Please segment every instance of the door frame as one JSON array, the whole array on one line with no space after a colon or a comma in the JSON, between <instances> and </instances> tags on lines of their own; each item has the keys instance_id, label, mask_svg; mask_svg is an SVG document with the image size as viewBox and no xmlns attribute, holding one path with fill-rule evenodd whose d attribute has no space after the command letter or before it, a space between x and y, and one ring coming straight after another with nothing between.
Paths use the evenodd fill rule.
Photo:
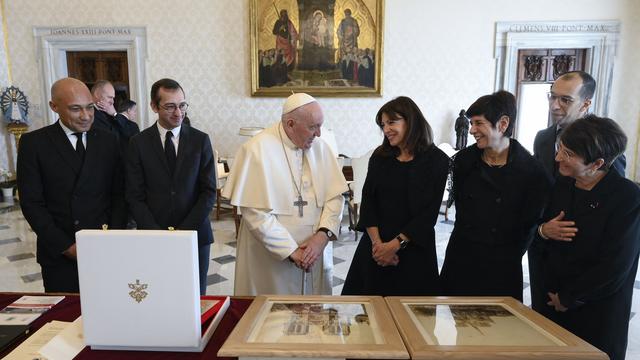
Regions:
<instances>
[{"instance_id":1,"label":"door frame","mask_svg":"<svg viewBox=\"0 0 640 360\"><path fill-rule=\"evenodd\" d=\"M146 128L149 121L149 107L141 104L149 104L149 97L147 89L147 64L148 56L146 27L33 27L33 33L35 40L36 52L42 87L42 97L47 105L50 95L50 89L55 81L68 76L66 51L127 51L127 57L129 77L129 86L132 100L138 103L137 109L140 128ZM57 120L57 116L49 107L45 105L43 113L46 124L52 124Z\"/></svg>"},{"instance_id":2,"label":"door frame","mask_svg":"<svg viewBox=\"0 0 640 360\"><path fill-rule=\"evenodd\" d=\"M518 51L522 49L553 49L576 48L587 49L585 64L585 70L595 78L598 84L591 107L591 112L596 113L601 116L608 116L613 70L620 31L620 21L548 21L544 22L496 22L496 31L494 55L496 63L496 75L494 87L496 91L502 89L516 93L518 64Z\"/></svg>"}]
</instances>

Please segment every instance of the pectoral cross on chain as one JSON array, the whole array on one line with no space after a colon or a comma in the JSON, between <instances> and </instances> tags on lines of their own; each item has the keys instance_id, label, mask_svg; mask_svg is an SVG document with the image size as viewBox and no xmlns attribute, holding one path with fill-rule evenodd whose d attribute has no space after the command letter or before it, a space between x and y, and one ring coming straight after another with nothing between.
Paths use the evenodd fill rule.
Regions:
<instances>
[{"instance_id":1,"label":"pectoral cross on chain","mask_svg":"<svg viewBox=\"0 0 640 360\"><path fill-rule=\"evenodd\" d=\"M303 200L302 196L300 194L297 201L294 201L293 205L298 207L299 217L303 217L303 207L309 204L308 203L308 202Z\"/></svg>"}]
</instances>

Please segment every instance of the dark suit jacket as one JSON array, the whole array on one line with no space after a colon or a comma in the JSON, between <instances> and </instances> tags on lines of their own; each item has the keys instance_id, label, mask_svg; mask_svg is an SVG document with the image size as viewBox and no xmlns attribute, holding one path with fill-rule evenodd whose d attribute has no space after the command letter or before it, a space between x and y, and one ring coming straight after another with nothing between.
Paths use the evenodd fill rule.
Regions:
<instances>
[{"instance_id":1,"label":"dark suit jacket","mask_svg":"<svg viewBox=\"0 0 640 360\"><path fill-rule=\"evenodd\" d=\"M548 292L558 293L560 300L569 310L565 312L557 312L547 305L542 314L605 352L613 359L622 358L625 352L630 311L640 249L640 187L610 170L590 192L575 188L575 180L563 176L557 180L544 216L545 222L554 217L561 211L565 211L565 220L574 221L579 230L571 242L536 239L546 249L541 260L543 265L544 295Z\"/></svg>"},{"instance_id":2,"label":"dark suit jacket","mask_svg":"<svg viewBox=\"0 0 640 360\"><path fill-rule=\"evenodd\" d=\"M40 264L53 265L65 259L61 253L75 243L75 232L82 229L98 229L108 223L110 228L123 228L125 224L124 181L117 139L111 134L98 130L90 130L87 134L87 142L85 160L83 165L60 125L55 123L22 136L18 153L17 174L20 203L24 215L37 236L37 259Z\"/></svg>"},{"instance_id":3,"label":"dark suit jacket","mask_svg":"<svg viewBox=\"0 0 640 360\"><path fill-rule=\"evenodd\" d=\"M180 133L175 174L170 175L157 125L155 124L131 139L126 160L126 199L139 229L166 229L170 227L182 230L197 230L199 246L213 243L213 235L208 216L214 204L216 195L216 178L212 147L208 135L183 123Z\"/></svg>"},{"instance_id":4,"label":"dark suit jacket","mask_svg":"<svg viewBox=\"0 0 640 360\"><path fill-rule=\"evenodd\" d=\"M481 159L482 152L475 144L458 152L454 158L453 175L453 192L456 208L456 221L447 247L445 259L441 273L442 284L445 295L510 296L522 300L522 270L521 259L527 249L542 213L545 202L549 192L550 182L542 168L529 152L514 139L511 139L507 164L498 170L487 167Z\"/></svg>"},{"instance_id":5,"label":"dark suit jacket","mask_svg":"<svg viewBox=\"0 0 640 360\"><path fill-rule=\"evenodd\" d=\"M534 142L534 157L539 160L549 176L554 180L558 174L555 161L555 156L556 126L552 125L546 129L539 131L536 135ZM625 176L626 158L624 154L617 158L611 166L623 177Z\"/></svg>"},{"instance_id":6,"label":"dark suit jacket","mask_svg":"<svg viewBox=\"0 0 640 360\"><path fill-rule=\"evenodd\" d=\"M94 122L91 129L100 129L114 134L118 138L123 156L127 153L127 146L130 140L130 138L140 132L137 123L131 121L121 114L118 114L114 117L101 110L96 109L94 112Z\"/></svg>"}]
</instances>

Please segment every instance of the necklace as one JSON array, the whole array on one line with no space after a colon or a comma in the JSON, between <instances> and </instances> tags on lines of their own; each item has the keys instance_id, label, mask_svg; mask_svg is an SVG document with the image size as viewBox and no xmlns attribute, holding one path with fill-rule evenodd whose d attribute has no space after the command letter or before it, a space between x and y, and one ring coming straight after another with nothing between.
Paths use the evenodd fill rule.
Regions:
<instances>
[{"instance_id":1,"label":"necklace","mask_svg":"<svg viewBox=\"0 0 640 360\"><path fill-rule=\"evenodd\" d=\"M488 166L493 167L502 167L507 164L506 157L505 157L504 161L503 159L499 159L496 161L492 160L487 156L486 151L483 151L481 157L481 158Z\"/></svg>"},{"instance_id":2,"label":"necklace","mask_svg":"<svg viewBox=\"0 0 640 360\"><path fill-rule=\"evenodd\" d=\"M278 131L281 142L282 147L291 176L291 178L298 196L297 200L293 202L293 205L298 207L298 213L299 217L303 217L303 207L309 204L308 202L303 200L301 195L302 183L302 176L304 165L304 149L303 152L302 157L303 164L302 168L300 172L300 187L296 183L291 165L284 144L283 138L281 132L280 125Z\"/></svg>"}]
</instances>

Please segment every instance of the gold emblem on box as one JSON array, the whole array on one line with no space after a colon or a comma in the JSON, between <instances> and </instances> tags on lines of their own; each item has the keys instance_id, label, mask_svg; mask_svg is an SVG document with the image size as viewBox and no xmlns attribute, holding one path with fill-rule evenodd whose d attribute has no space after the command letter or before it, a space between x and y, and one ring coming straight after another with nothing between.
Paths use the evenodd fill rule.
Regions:
<instances>
[{"instance_id":1,"label":"gold emblem on box","mask_svg":"<svg viewBox=\"0 0 640 360\"><path fill-rule=\"evenodd\" d=\"M148 285L149 284L141 284L139 278L138 280L137 278L135 283L130 283L128 284L129 288L133 290L129 292L129 296L133 298L136 302L140 303L142 300L146 298L148 294L145 290L147 289Z\"/></svg>"}]
</instances>

